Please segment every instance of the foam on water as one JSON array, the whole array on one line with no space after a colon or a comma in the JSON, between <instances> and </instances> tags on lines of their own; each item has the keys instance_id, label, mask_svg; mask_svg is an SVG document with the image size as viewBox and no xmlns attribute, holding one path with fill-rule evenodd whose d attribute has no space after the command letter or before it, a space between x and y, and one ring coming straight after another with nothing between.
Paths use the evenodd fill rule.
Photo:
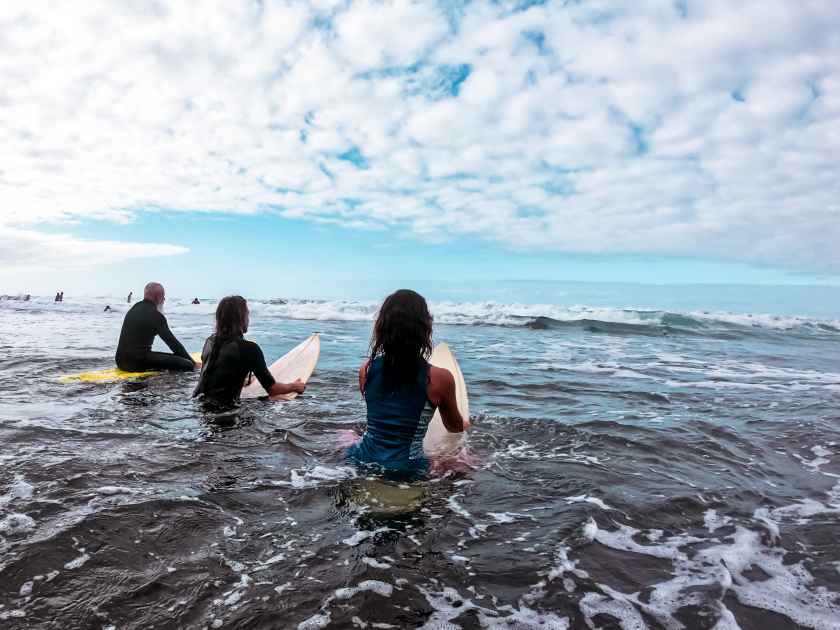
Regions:
<instances>
[{"instance_id":1,"label":"foam on water","mask_svg":"<svg viewBox=\"0 0 840 630\"><path fill-rule=\"evenodd\" d=\"M335 590L335 599L342 600L350 599L360 592L369 591L377 594L383 597L390 597L393 592L393 585L377 580L367 580L360 582L356 587L348 587Z\"/></svg>"},{"instance_id":2,"label":"foam on water","mask_svg":"<svg viewBox=\"0 0 840 630\"><path fill-rule=\"evenodd\" d=\"M89 608L103 611L102 623L122 627L134 622L119 605L138 579L161 575L179 600L156 601L138 612L147 626L166 624L174 609L190 610L197 627L352 625L373 629L399 626L533 628L604 626L639 627L639 620L668 629L699 609L705 628L724 630L761 623L774 610L803 626L831 628L840 557L831 543L840 515L840 483L834 486L840 438L836 430L839 343L813 321L729 321L712 313L679 316L661 311L542 305L432 303L438 327L434 336L455 348L470 389L475 423L469 442L478 459L475 467L422 480L423 497L410 513L385 516L353 500L362 481L336 450L336 431L363 426L365 405L356 392L355 375L377 303L305 302L270 304L255 300L253 337L273 356L316 327L323 332L324 351L309 394L291 404L243 403L241 426L211 430L189 395L197 375L169 375L143 383L67 387L57 399L55 375L110 361L121 318L89 305L90 316L67 308L49 309L43 326L25 311L0 312L0 333L24 331L11 339L10 368L0 368L0 429L9 446L0 458L7 473L0 481L0 546L4 552L2 613L18 610L33 618L68 591L79 595L79 605L65 611L67 626L84 625ZM173 329L191 350L210 330L215 301L194 307L174 301L167 310ZM25 395L11 384L22 374L33 375ZM106 594L100 586L104 574L115 576Z\"/></svg>"},{"instance_id":3,"label":"foam on water","mask_svg":"<svg viewBox=\"0 0 840 630\"><path fill-rule=\"evenodd\" d=\"M90 554L84 553L84 549L82 549L82 554L72 560L65 563L64 568L68 570L72 570L77 569L81 567L90 559Z\"/></svg>"},{"instance_id":4,"label":"foam on water","mask_svg":"<svg viewBox=\"0 0 840 630\"><path fill-rule=\"evenodd\" d=\"M580 495L578 496L568 497L565 499L567 503L577 503L584 502L593 504L599 507L604 510L611 510L615 509L609 506L601 499L596 497L592 497L587 495Z\"/></svg>"},{"instance_id":5,"label":"foam on water","mask_svg":"<svg viewBox=\"0 0 840 630\"><path fill-rule=\"evenodd\" d=\"M709 585L718 585L721 590L716 611L725 629L732 619L721 600L729 590L744 605L779 613L804 626L821 629L836 628L836 622L840 617L840 594L810 586L814 579L802 562L786 563L784 549L764 546L760 533L737 524L731 534L706 540L685 534L668 537L654 544L642 544L634 540L644 533L627 525L620 525L617 530L603 530L591 518L582 529L589 539L615 550L635 553L672 561L674 578L652 586L646 602L639 600L639 593L621 593L604 584L597 584L602 593L588 593L581 602L581 611L589 618L600 613L607 613L620 619L623 628L643 627L639 609L651 615L667 627L676 627L674 615L679 609L699 602L692 593L702 588L708 592ZM716 516L707 511L707 521L716 526L720 522ZM753 574L757 568L764 578L756 578ZM697 542L703 542L704 546L692 548Z\"/></svg>"},{"instance_id":6,"label":"foam on water","mask_svg":"<svg viewBox=\"0 0 840 630\"><path fill-rule=\"evenodd\" d=\"M331 619L331 615L329 612L324 614L316 614L309 618L301 622L297 626L298 630L315 630L325 628L329 625Z\"/></svg>"},{"instance_id":7,"label":"foam on water","mask_svg":"<svg viewBox=\"0 0 840 630\"><path fill-rule=\"evenodd\" d=\"M438 630L461 627L453 622L465 612L474 611L482 628L512 628L556 630L567 630L569 626L569 618L559 616L552 612L541 612L531 609L521 601L518 607L510 606L503 606L495 610L478 605L472 599L462 596L455 587L431 585L427 587L417 587L433 610L433 614L429 618L420 628L427 630Z\"/></svg>"},{"instance_id":8,"label":"foam on water","mask_svg":"<svg viewBox=\"0 0 840 630\"><path fill-rule=\"evenodd\" d=\"M691 310L682 312L670 312L649 308L519 303L430 301L430 308L437 323L463 325L527 326L536 320L549 320L560 323L589 322L646 327L667 326L684 326L701 329L722 326L783 331L797 330L840 333L840 320L799 316L783 316L770 314ZM372 321L379 306L379 301L280 299L251 299L248 304L255 318L273 317L295 320L326 321ZM115 308L114 315L118 315L129 308L123 303L124 297L110 296L77 297L58 306L52 303L52 298L36 297L30 302L0 301L0 308L19 310L47 308L64 312L101 312L102 304L109 303ZM210 321L218 303L216 299L203 300L199 305L190 304L191 300L174 297L168 299L165 314L182 316L186 315L203 316Z\"/></svg>"},{"instance_id":9,"label":"foam on water","mask_svg":"<svg viewBox=\"0 0 840 630\"><path fill-rule=\"evenodd\" d=\"M26 514L18 513L11 513L0 519L0 533L11 534L19 534L28 532L34 529L36 525L35 520Z\"/></svg>"},{"instance_id":10,"label":"foam on water","mask_svg":"<svg viewBox=\"0 0 840 630\"><path fill-rule=\"evenodd\" d=\"M31 484L27 482L21 474L16 474L6 493L0 495L0 509L16 500L23 499L28 499L32 497L34 488Z\"/></svg>"},{"instance_id":11,"label":"foam on water","mask_svg":"<svg viewBox=\"0 0 840 630\"><path fill-rule=\"evenodd\" d=\"M290 481L273 481L273 485L287 485L299 489L316 487L325 483L333 483L338 480L355 478L357 474L356 470L352 467L344 466L331 467L321 465L317 465L310 469L292 469L290 472Z\"/></svg>"}]
</instances>

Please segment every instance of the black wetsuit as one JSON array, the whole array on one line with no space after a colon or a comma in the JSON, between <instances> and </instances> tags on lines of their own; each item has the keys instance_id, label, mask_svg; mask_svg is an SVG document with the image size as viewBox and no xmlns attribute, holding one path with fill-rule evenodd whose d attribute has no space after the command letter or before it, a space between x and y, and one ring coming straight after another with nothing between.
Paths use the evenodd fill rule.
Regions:
<instances>
[{"instance_id":1,"label":"black wetsuit","mask_svg":"<svg viewBox=\"0 0 840 630\"><path fill-rule=\"evenodd\" d=\"M268 369L262 351L258 345L241 337L223 340L216 356L212 356L216 336L213 335L206 340L202 354L202 373L193 395L201 395L220 403L231 403L239 398L246 379L251 373L255 376L267 392L276 381Z\"/></svg>"},{"instance_id":2,"label":"black wetsuit","mask_svg":"<svg viewBox=\"0 0 840 630\"><path fill-rule=\"evenodd\" d=\"M159 369L185 371L194 369L195 363L182 345L175 337L169 329L166 318L160 313L152 301L144 299L133 306L125 316L115 357L117 365L120 369L128 371L142 371ZM159 336L175 354L151 351L155 336Z\"/></svg>"}]
</instances>

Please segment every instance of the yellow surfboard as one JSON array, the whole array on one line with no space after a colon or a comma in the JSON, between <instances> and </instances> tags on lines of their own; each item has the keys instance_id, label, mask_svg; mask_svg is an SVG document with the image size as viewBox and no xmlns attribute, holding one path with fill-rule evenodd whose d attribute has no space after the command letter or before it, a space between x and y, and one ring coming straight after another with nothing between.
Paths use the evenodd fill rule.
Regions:
<instances>
[{"instance_id":1,"label":"yellow surfboard","mask_svg":"<svg viewBox=\"0 0 840 630\"><path fill-rule=\"evenodd\" d=\"M87 383L104 383L143 378L159 375L159 371L130 372L114 367L74 374L60 376L58 380L62 383L82 382ZM192 352L191 357L200 365L201 363L201 352Z\"/></svg>"}]
</instances>

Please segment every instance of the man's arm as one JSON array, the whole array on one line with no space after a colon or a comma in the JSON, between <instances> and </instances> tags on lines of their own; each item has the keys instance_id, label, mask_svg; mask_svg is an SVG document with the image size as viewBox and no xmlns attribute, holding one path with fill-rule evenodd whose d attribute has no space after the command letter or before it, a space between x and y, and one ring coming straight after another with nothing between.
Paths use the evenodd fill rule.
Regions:
<instances>
[{"instance_id":1,"label":"man's arm","mask_svg":"<svg viewBox=\"0 0 840 630\"><path fill-rule=\"evenodd\" d=\"M160 324L157 333L175 355L185 358L195 364L192 358L181 343L177 339L171 331L165 318L161 315Z\"/></svg>"}]
</instances>

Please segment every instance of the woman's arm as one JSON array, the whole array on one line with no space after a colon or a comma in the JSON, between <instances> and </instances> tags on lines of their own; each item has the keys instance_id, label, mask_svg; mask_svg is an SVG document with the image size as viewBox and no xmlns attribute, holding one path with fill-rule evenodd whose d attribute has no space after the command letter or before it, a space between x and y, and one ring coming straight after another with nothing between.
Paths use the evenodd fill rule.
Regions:
<instances>
[{"instance_id":1,"label":"woman's arm","mask_svg":"<svg viewBox=\"0 0 840 630\"><path fill-rule=\"evenodd\" d=\"M367 372L370 361L366 360L359 369L358 378L359 390L363 397L364 397Z\"/></svg>"},{"instance_id":2,"label":"woman's arm","mask_svg":"<svg viewBox=\"0 0 840 630\"><path fill-rule=\"evenodd\" d=\"M463 418L457 405L457 400L454 376L448 370L431 366L430 371L430 383L427 391L429 400L440 412L444 427L451 433L460 433L469 428L469 421Z\"/></svg>"},{"instance_id":3,"label":"woman's arm","mask_svg":"<svg viewBox=\"0 0 840 630\"><path fill-rule=\"evenodd\" d=\"M297 380L291 383L275 383L267 389L267 391L270 397L283 395L290 393L304 393L306 385L299 378Z\"/></svg>"},{"instance_id":4,"label":"woman's arm","mask_svg":"<svg viewBox=\"0 0 840 630\"><path fill-rule=\"evenodd\" d=\"M271 374L266 364L263 353L257 344L252 342L246 342L245 348L247 348L248 355L248 364L251 370L270 397L280 396L294 392L302 394L305 389L305 384L299 379L291 383L278 383Z\"/></svg>"}]
</instances>

